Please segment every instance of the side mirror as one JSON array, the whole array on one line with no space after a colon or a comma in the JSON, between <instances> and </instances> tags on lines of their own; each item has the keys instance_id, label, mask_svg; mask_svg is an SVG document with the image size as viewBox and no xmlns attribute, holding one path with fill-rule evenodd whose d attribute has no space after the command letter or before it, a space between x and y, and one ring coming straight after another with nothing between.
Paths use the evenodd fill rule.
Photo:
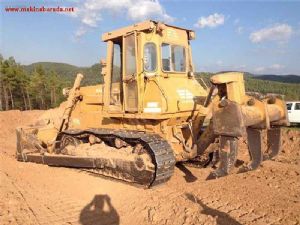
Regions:
<instances>
[{"instance_id":1,"label":"side mirror","mask_svg":"<svg viewBox=\"0 0 300 225\"><path fill-rule=\"evenodd\" d=\"M192 71L188 71L188 78L193 78L194 76L194 72Z\"/></svg>"}]
</instances>

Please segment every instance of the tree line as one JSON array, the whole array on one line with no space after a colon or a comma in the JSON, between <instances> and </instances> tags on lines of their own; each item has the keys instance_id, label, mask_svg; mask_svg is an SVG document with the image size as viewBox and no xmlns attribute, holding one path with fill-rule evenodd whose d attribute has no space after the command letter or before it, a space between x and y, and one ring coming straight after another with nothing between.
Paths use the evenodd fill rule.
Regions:
<instances>
[{"instance_id":1,"label":"tree line","mask_svg":"<svg viewBox=\"0 0 300 225\"><path fill-rule=\"evenodd\" d=\"M22 110L43 109L47 109L58 106L65 99L62 93L63 86L64 87L72 86L75 76L79 72L85 75L81 86L93 85L103 83L103 78L101 75L101 64L95 64L90 67L77 67L69 64L44 62L36 63L26 66L16 63L15 59L12 56L5 60L0 53L0 110L6 110L17 109ZM300 100L300 83L285 83L267 80L261 80L246 72L245 77L245 83L246 91L259 92L264 94L271 93L277 93L285 96L285 100ZM201 83L201 77L207 85L211 82L209 80L213 73L200 72L202 73L196 73L196 78Z\"/></svg>"},{"instance_id":2,"label":"tree line","mask_svg":"<svg viewBox=\"0 0 300 225\"><path fill-rule=\"evenodd\" d=\"M46 71L42 66L38 66L30 73L24 70L24 68L11 57L5 60L1 54L0 57L0 110L8 110L17 109L21 110L46 109L57 106L63 101L62 88L68 83L63 79L54 71Z\"/></svg>"},{"instance_id":3,"label":"tree line","mask_svg":"<svg viewBox=\"0 0 300 225\"><path fill-rule=\"evenodd\" d=\"M245 84L245 88L247 92L258 92L264 94L272 93L282 95L284 95L284 99L287 101L300 100L300 83L286 83L268 80L261 80L252 75L248 73L244 73ZM214 75L213 73L203 72L199 73L196 73L196 78L201 84L200 77L204 80L206 84L210 84L210 77Z\"/></svg>"}]
</instances>

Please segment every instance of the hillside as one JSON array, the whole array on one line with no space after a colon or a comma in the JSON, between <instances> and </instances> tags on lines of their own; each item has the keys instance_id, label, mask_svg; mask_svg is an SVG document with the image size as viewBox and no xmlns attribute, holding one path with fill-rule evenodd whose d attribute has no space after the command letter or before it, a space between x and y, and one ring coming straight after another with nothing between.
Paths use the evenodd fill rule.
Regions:
<instances>
[{"instance_id":1,"label":"hillside","mask_svg":"<svg viewBox=\"0 0 300 225\"><path fill-rule=\"evenodd\" d=\"M24 65L23 67L26 72L31 73L39 66L41 66L47 71L53 71L66 80L71 81L74 79L77 73L83 73L85 77L83 81L83 85L89 85L98 83L102 83L101 69L101 65L99 63L93 65L89 67L79 67L72 65L64 63L48 62L39 62L28 65Z\"/></svg>"},{"instance_id":2,"label":"hillside","mask_svg":"<svg viewBox=\"0 0 300 225\"><path fill-rule=\"evenodd\" d=\"M264 80L260 79L256 76L252 74L248 73L245 73L245 83L246 91L253 92L259 92L265 94L270 93L274 93L278 94L283 95L285 96L285 100L299 100L300 98L300 82L295 82L295 81L290 83L286 82L281 82L273 81L273 76L277 76L277 75L271 75L268 81L268 75L265 76ZM208 73L202 72L200 73L196 73L196 79L199 81L201 77L205 82L209 84L209 80L212 75L215 75L212 73ZM300 79L300 76L296 76L294 77L299 77ZM278 76L279 77L285 77L283 76Z\"/></svg>"},{"instance_id":3,"label":"hillside","mask_svg":"<svg viewBox=\"0 0 300 225\"><path fill-rule=\"evenodd\" d=\"M285 83L300 83L300 76L296 75L257 75L256 74L255 79L264 80L275 81Z\"/></svg>"}]
</instances>

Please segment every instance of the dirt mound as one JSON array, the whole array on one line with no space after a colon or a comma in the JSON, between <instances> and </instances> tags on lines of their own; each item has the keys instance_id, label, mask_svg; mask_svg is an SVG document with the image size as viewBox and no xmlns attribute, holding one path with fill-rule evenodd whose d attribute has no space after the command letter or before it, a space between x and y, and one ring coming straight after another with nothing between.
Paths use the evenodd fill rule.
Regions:
<instances>
[{"instance_id":1,"label":"dirt mound","mask_svg":"<svg viewBox=\"0 0 300 225\"><path fill-rule=\"evenodd\" d=\"M38 110L28 111L10 110L12 111L8 111L0 112L0 148L2 153L7 153L11 155L15 153L15 151L10 151L15 148L16 136L16 128L20 126L24 126L32 124L46 111Z\"/></svg>"},{"instance_id":2,"label":"dirt mound","mask_svg":"<svg viewBox=\"0 0 300 225\"><path fill-rule=\"evenodd\" d=\"M290 162L295 164L299 164L300 160L300 130L290 129L285 129L283 130L282 141L282 151L278 158L278 161L287 160L287 162Z\"/></svg>"},{"instance_id":3,"label":"dirt mound","mask_svg":"<svg viewBox=\"0 0 300 225\"><path fill-rule=\"evenodd\" d=\"M281 136L282 145L280 154L277 156L275 160L279 162L284 162L294 164L299 164L300 162L300 129L294 128L283 128L282 131L282 138ZM239 142L239 159L241 159L244 161L248 161L250 160L248 150L247 143L246 139L240 139ZM267 150L267 136L266 131L262 131L263 139L263 149L262 149L265 153Z\"/></svg>"},{"instance_id":4,"label":"dirt mound","mask_svg":"<svg viewBox=\"0 0 300 225\"><path fill-rule=\"evenodd\" d=\"M81 224L85 225L122 224L156 224L174 225L203 224L296 224L300 224L300 175L299 160L300 133L297 129L284 129L282 138L283 144L283 150L275 160L265 162L255 171L237 174L232 174L226 177L214 180L206 180L212 169L200 169L188 167L177 169L170 181L163 185L150 189L144 189L113 180L97 176L93 176L86 172L68 168L59 168L31 163L18 162L12 157L15 153L16 147L15 127L33 124L45 111L32 111L28 112L10 111L0 113L0 218L1 224ZM241 152L246 153L246 144L240 139Z\"/></svg>"}]
</instances>

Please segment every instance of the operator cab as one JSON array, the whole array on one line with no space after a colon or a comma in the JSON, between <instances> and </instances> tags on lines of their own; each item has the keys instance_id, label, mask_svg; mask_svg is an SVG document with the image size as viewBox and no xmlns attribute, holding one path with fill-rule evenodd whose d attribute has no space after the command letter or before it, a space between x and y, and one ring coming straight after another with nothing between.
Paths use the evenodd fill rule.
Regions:
<instances>
[{"instance_id":1,"label":"operator cab","mask_svg":"<svg viewBox=\"0 0 300 225\"><path fill-rule=\"evenodd\" d=\"M111 32L103 33L102 40L107 43L107 53L105 79L105 83L111 85L105 85L105 92L107 96L104 100L104 106L108 108L108 112L117 113L172 113L184 110L192 111L195 103L192 101L194 97L206 95L206 91L190 75L193 71L192 57L189 41L195 38L194 31L172 26L166 25L162 23L153 21L146 21ZM174 106L170 101L177 102L180 106Z\"/></svg>"}]
</instances>

